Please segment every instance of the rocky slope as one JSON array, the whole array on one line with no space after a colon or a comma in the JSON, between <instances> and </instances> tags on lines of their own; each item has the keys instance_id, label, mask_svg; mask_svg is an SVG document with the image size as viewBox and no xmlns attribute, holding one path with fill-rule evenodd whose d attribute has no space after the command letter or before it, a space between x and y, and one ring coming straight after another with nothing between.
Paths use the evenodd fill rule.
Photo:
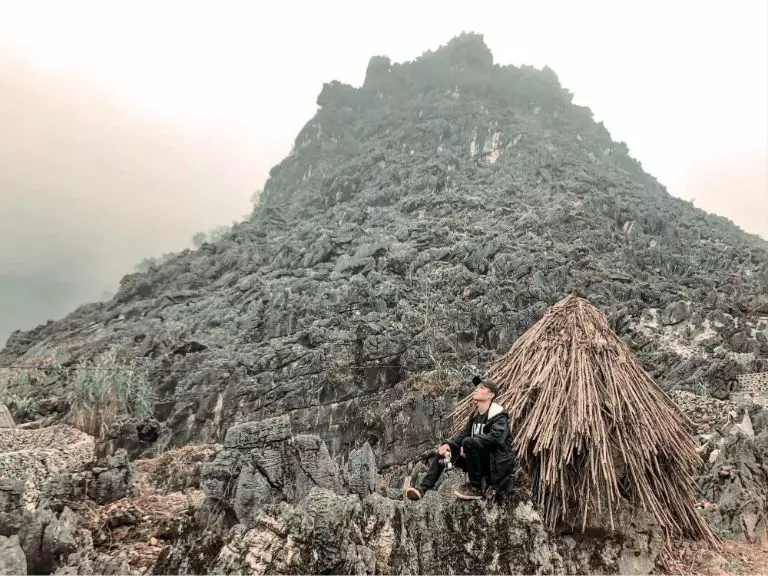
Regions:
<instances>
[{"instance_id":1,"label":"rocky slope","mask_svg":"<svg viewBox=\"0 0 768 576\"><path fill-rule=\"evenodd\" d=\"M24 467L2 468L0 484L0 574L48 573L65 574L280 574L337 573L374 574L466 573L564 573L641 574L667 572L659 567L662 538L650 515L622 507L613 532L605 518L593 517L585 533L563 527L557 534L547 531L522 482L502 506L457 502L451 492L461 477L452 472L420 502L404 501L401 490L376 473L377 464L368 443L343 458L332 458L326 445L315 435L294 435L287 415L230 427L222 444L191 446L170 450L153 458L127 463L124 450L109 458L95 457L92 439L66 426L36 430L0 430L0 462L23 458L27 468L34 469L51 462L52 452L72 455L49 467L50 475L25 483ZM752 429L748 434L733 423L732 404L679 391L673 398L705 432L698 436L706 459L699 480L703 497L700 507L727 542L722 556L688 543L674 573L689 573L703 562L705 573L724 573L711 566L762 569L759 538L764 538L768 484L768 412L760 407L738 404L735 411L749 410ZM418 465L410 471L414 479L421 473Z\"/></svg>"},{"instance_id":2,"label":"rocky slope","mask_svg":"<svg viewBox=\"0 0 768 576\"><path fill-rule=\"evenodd\" d=\"M724 220L671 197L584 107L574 105L552 70L496 65L480 36L463 35L412 62L396 64L381 56L371 59L362 88L333 82L322 87L317 112L298 135L292 153L273 169L253 215L219 241L176 256L146 272L127 275L112 301L84 305L63 319L11 336L0 356L0 365L23 366L49 357L65 368L115 347L124 358L142 358L156 397L152 420L121 422L108 433L105 454L124 446L132 457L188 443L220 442L233 424L280 416L288 419L294 434L316 434L334 457L368 442L381 469L403 466L436 442L445 430L445 417L466 388L466 376L503 351L554 302L572 291L586 297L609 315L612 324L666 389L690 390L725 399L738 373L768 371L768 321L752 312L764 303L768 281L768 245ZM69 409L64 393L72 386L65 370L44 371L32 389L21 420L62 417Z\"/></svg>"}]
</instances>

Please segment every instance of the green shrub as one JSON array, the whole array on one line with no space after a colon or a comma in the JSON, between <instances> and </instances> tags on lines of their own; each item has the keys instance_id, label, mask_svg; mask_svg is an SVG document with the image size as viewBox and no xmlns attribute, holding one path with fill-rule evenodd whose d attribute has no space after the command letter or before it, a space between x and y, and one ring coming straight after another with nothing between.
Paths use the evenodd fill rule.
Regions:
<instances>
[{"instance_id":1,"label":"green shrub","mask_svg":"<svg viewBox=\"0 0 768 576\"><path fill-rule=\"evenodd\" d=\"M35 385L41 380L44 375L38 368L31 368L29 369L0 369L0 404L4 404L8 408L15 420L17 420L32 408L33 400L31 395Z\"/></svg>"},{"instance_id":2,"label":"green shrub","mask_svg":"<svg viewBox=\"0 0 768 576\"><path fill-rule=\"evenodd\" d=\"M70 380L67 398L70 406L69 419L74 426L94 436L103 436L111 423L126 415L140 419L149 418L152 414L154 403L154 395L145 369L134 360L126 361L119 359L114 347L106 352L92 363L81 362L75 369Z\"/></svg>"},{"instance_id":3,"label":"green shrub","mask_svg":"<svg viewBox=\"0 0 768 576\"><path fill-rule=\"evenodd\" d=\"M62 369L53 357L34 357L19 360L19 365L0 368L0 403L5 404L8 408L16 421L30 419L33 415L36 399L46 384L62 374Z\"/></svg>"}]
</instances>

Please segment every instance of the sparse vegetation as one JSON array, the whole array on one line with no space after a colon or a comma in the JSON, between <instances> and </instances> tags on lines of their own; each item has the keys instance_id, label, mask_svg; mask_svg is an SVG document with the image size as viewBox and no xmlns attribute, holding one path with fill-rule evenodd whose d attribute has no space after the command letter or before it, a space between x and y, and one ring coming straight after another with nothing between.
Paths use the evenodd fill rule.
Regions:
<instances>
[{"instance_id":1,"label":"sparse vegetation","mask_svg":"<svg viewBox=\"0 0 768 576\"><path fill-rule=\"evenodd\" d=\"M13 416L16 421L22 417L31 409L33 404L32 393L35 384L43 374L37 369L24 370L10 369L0 369L0 404L5 404Z\"/></svg>"},{"instance_id":2,"label":"sparse vegetation","mask_svg":"<svg viewBox=\"0 0 768 576\"><path fill-rule=\"evenodd\" d=\"M473 375L483 372L477 366L467 363L459 365L448 362L433 359L434 365L432 369L411 374L408 379L408 385L409 395L424 394L431 396L440 396L457 384L470 381Z\"/></svg>"},{"instance_id":3,"label":"sparse vegetation","mask_svg":"<svg viewBox=\"0 0 768 576\"><path fill-rule=\"evenodd\" d=\"M84 432L97 436L103 436L109 425L125 414L141 420L151 416L154 404L154 395L145 370L136 360L123 361L119 358L116 349L112 348L91 363L84 362L76 367L69 382L68 399L70 407L69 418L72 424Z\"/></svg>"},{"instance_id":4,"label":"sparse vegetation","mask_svg":"<svg viewBox=\"0 0 768 576\"><path fill-rule=\"evenodd\" d=\"M716 524L712 526L712 530L720 537L726 540L734 539L734 534L730 528L721 526L721 525Z\"/></svg>"},{"instance_id":5,"label":"sparse vegetation","mask_svg":"<svg viewBox=\"0 0 768 576\"><path fill-rule=\"evenodd\" d=\"M145 258L135 266L135 272L145 273L156 267L158 267L170 261L178 253L172 252L168 252L159 257L149 257Z\"/></svg>"},{"instance_id":6,"label":"sparse vegetation","mask_svg":"<svg viewBox=\"0 0 768 576\"><path fill-rule=\"evenodd\" d=\"M17 365L0 368L0 403L5 404L8 408L16 421L24 421L33 418L35 399L35 391L41 389L47 382L61 374L62 369L53 357L34 357L22 361Z\"/></svg>"},{"instance_id":7,"label":"sparse vegetation","mask_svg":"<svg viewBox=\"0 0 768 576\"><path fill-rule=\"evenodd\" d=\"M697 380L694 389L694 393L700 396L705 397L710 397L711 395L709 388L705 383L700 380Z\"/></svg>"},{"instance_id":8,"label":"sparse vegetation","mask_svg":"<svg viewBox=\"0 0 768 576\"><path fill-rule=\"evenodd\" d=\"M231 232L233 228L238 222L233 221L231 225L224 225L216 228L207 233L203 232L198 232L192 236L193 245L197 248L201 247L205 242L214 243L223 239L227 234Z\"/></svg>"}]
</instances>

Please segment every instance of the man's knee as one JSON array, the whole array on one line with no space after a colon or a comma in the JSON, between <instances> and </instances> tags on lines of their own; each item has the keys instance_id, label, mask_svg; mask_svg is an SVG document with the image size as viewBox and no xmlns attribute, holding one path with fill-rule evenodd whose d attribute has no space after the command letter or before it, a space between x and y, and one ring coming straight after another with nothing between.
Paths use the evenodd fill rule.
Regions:
<instances>
[{"instance_id":1,"label":"man's knee","mask_svg":"<svg viewBox=\"0 0 768 576\"><path fill-rule=\"evenodd\" d=\"M475 452L479 452L482 448L482 444L480 440L476 438L472 437L466 437L462 442L462 448L464 449L465 453L469 451Z\"/></svg>"}]
</instances>

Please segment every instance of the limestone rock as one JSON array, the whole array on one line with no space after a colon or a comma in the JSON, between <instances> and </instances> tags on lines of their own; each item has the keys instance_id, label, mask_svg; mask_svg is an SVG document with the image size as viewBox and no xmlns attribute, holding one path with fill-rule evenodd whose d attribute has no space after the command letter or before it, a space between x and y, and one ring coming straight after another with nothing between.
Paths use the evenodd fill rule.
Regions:
<instances>
[{"instance_id":1,"label":"limestone rock","mask_svg":"<svg viewBox=\"0 0 768 576\"><path fill-rule=\"evenodd\" d=\"M18 533L24 522L24 508L23 495L24 485L21 480L6 478L0 478L0 536L11 536Z\"/></svg>"},{"instance_id":2,"label":"limestone rock","mask_svg":"<svg viewBox=\"0 0 768 576\"><path fill-rule=\"evenodd\" d=\"M228 431L223 448L213 460L204 465L202 475L202 485L207 497L212 500L231 507L241 524L251 525L261 509L267 504L282 501L295 502L305 497L313 487L321 487L332 490L341 490L341 480L339 472L330 455L326 446L318 437L305 435L291 436L290 422L287 418L280 417L236 425Z\"/></svg>"},{"instance_id":3,"label":"limestone rock","mask_svg":"<svg viewBox=\"0 0 768 576\"><path fill-rule=\"evenodd\" d=\"M127 458L127 454L124 449L120 449L114 455L108 456L91 469L93 477L88 486L88 494L91 499L101 504L118 500L126 496L135 490L136 475Z\"/></svg>"},{"instance_id":4,"label":"limestone rock","mask_svg":"<svg viewBox=\"0 0 768 576\"><path fill-rule=\"evenodd\" d=\"M667 306L662 316L662 324L667 325L672 325L677 324L689 318L691 314L691 308L690 303L684 302L674 302Z\"/></svg>"},{"instance_id":5,"label":"limestone rock","mask_svg":"<svg viewBox=\"0 0 768 576\"><path fill-rule=\"evenodd\" d=\"M56 559L66 558L68 554L75 551L76 547L75 535L77 519L74 513L69 508L65 508L58 518L54 518L45 528L42 539L42 551L43 555Z\"/></svg>"},{"instance_id":6,"label":"limestone rock","mask_svg":"<svg viewBox=\"0 0 768 576\"><path fill-rule=\"evenodd\" d=\"M36 509L42 488L63 470L81 468L93 460L94 444L93 438L73 428L62 424L37 430L11 429L0 429L0 476L21 480L24 484L24 500L26 508L30 511Z\"/></svg>"},{"instance_id":7,"label":"limestone rock","mask_svg":"<svg viewBox=\"0 0 768 576\"><path fill-rule=\"evenodd\" d=\"M375 457L369 444L366 442L360 449L356 449L351 451L344 467L343 473L344 481L350 492L357 495L362 499L377 491L377 471Z\"/></svg>"},{"instance_id":8,"label":"limestone rock","mask_svg":"<svg viewBox=\"0 0 768 576\"><path fill-rule=\"evenodd\" d=\"M0 402L0 428L15 428L15 423L12 415L10 411L6 405Z\"/></svg>"},{"instance_id":9,"label":"limestone rock","mask_svg":"<svg viewBox=\"0 0 768 576\"><path fill-rule=\"evenodd\" d=\"M20 546L18 536L14 535L9 537L0 535L0 575L15 576L21 575L23 576L27 574L27 566L25 556Z\"/></svg>"},{"instance_id":10,"label":"limestone rock","mask_svg":"<svg viewBox=\"0 0 768 576\"><path fill-rule=\"evenodd\" d=\"M721 451L710 466L709 473L698 481L703 498L716 505L705 509L704 513L710 523L718 532L750 542L762 542L765 537L768 505L768 429L758 435L751 437L743 434L733 435L724 440Z\"/></svg>"},{"instance_id":11,"label":"limestone rock","mask_svg":"<svg viewBox=\"0 0 768 576\"><path fill-rule=\"evenodd\" d=\"M377 478L371 477L368 467L376 469L369 447L356 451L344 471L352 493L315 484L306 490L286 490L290 482L306 483L298 472L301 460L288 458L293 444L299 445L299 439L265 432L279 427L277 422L261 422L227 436L232 440L242 433L262 440L246 448L260 457L270 447L277 455L270 474L248 465L246 456L239 473L231 478L238 485L247 486L251 494L267 494L266 477L281 488L283 497L243 507L235 494L217 504L235 508L238 523L227 529L223 524L219 543L213 542L210 528L203 533L193 529L157 562L155 572L190 570L219 573L336 573L387 574L410 573L647 573L653 568L663 542L651 516L623 508L613 517L618 531L610 532L608 518L594 518L585 537L578 529L566 536L550 534L530 501L511 498L501 506L458 502L452 493L461 479L457 473L448 476L438 490L428 492L422 501L395 500L378 493L360 494L369 491ZM221 462L232 462L231 448L226 447L218 454L227 458ZM328 462L328 477L334 477L333 464ZM285 466L286 462L294 466L292 474Z\"/></svg>"}]
</instances>

